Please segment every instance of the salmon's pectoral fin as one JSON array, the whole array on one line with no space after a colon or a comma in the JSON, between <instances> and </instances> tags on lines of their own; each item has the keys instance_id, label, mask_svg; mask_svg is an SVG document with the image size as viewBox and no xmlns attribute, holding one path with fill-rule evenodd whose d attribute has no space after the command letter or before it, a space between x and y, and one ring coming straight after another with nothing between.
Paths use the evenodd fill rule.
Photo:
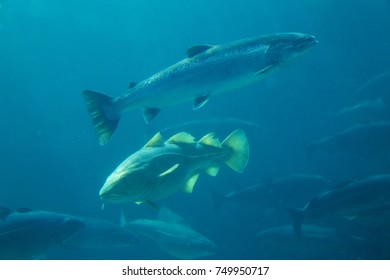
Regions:
<instances>
[{"instance_id":1,"label":"salmon's pectoral fin","mask_svg":"<svg viewBox=\"0 0 390 280\"><path fill-rule=\"evenodd\" d=\"M161 110L160 108L152 108L144 107L143 110L143 116L146 123L150 123Z\"/></svg>"},{"instance_id":2,"label":"salmon's pectoral fin","mask_svg":"<svg viewBox=\"0 0 390 280\"><path fill-rule=\"evenodd\" d=\"M196 110L200 108L208 102L209 100L210 95L204 95L206 96L202 96L198 97L194 100L193 109L194 110Z\"/></svg>"},{"instance_id":3,"label":"salmon's pectoral fin","mask_svg":"<svg viewBox=\"0 0 390 280\"><path fill-rule=\"evenodd\" d=\"M265 74L271 70L277 65L275 64L272 64L268 65L265 67L261 69L256 72L255 73L256 76L259 75Z\"/></svg>"},{"instance_id":4,"label":"salmon's pectoral fin","mask_svg":"<svg viewBox=\"0 0 390 280\"><path fill-rule=\"evenodd\" d=\"M88 90L82 91L82 93L86 103L87 109L92 119L93 125L99 141L99 144L102 145L106 144L109 140L114 132L119 122L120 118L120 114L117 114L112 108L113 98L104 94Z\"/></svg>"}]
</instances>

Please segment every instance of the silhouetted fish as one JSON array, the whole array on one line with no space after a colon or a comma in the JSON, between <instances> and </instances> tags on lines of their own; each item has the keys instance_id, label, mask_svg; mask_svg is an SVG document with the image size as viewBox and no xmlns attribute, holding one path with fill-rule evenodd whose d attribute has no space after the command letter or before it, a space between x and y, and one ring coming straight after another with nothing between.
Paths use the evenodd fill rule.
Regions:
<instances>
[{"instance_id":1,"label":"silhouetted fish","mask_svg":"<svg viewBox=\"0 0 390 280\"><path fill-rule=\"evenodd\" d=\"M31 259L43 254L54 245L57 245L77 232L84 227L84 223L78 218L68 215L53 212L39 211L22 208L15 211L2 207L0 209L0 259Z\"/></svg>"}]
</instances>

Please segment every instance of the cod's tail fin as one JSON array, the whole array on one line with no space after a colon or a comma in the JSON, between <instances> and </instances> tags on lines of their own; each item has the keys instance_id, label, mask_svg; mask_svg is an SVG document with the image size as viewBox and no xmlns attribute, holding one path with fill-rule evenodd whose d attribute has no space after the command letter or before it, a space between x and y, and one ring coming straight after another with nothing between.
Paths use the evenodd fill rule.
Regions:
<instances>
[{"instance_id":1,"label":"cod's tail fin","mask_svg":"<svg viewBox=\"0 0 390 280\"><path fill-rule=\"evenodd\" d=\"M113 114L110 112L113 101L113 98L104 94L88 90L84 90L82 93L86 103L87 109L92 119L93 125L98 138L100 146L108 143L118 124L120 119L120 115ZM115 115L117 117L111 117Z\"/></svg>"},{"instance_id":2,"label":"cod's tail fin","mask_svg":"<svg viewBox=\"0 0 390 280\"><path fill-rule=\"evenodd\" d=\"M304 216L304 211L302 210L290 207L286 207L286 209L289 214L292 221L293 228L298 237L299 236L301 235L302 224Z\"/></svg>"},{"instance_id":3,"label":"cod's tail fin","mask_svg":"<svg viewBox=\"0 0 390 280\"><path fill-rule=\"evenodd\" d=\"M229 157L225 159L225 163L231 168L237 172L242 173L246 166L248 161L249 155L249 144L245 134L241 129L237 129L230 134L221 144L222 147L226 148L231 150Z\"/></svg>"}]
</instances>

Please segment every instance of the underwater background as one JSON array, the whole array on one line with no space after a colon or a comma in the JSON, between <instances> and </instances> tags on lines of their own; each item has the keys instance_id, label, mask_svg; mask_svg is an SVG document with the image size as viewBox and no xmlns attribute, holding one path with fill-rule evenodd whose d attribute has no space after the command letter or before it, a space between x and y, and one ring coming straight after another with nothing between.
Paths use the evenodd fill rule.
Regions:
<instances>
[{"instance_id":1,"label":"underwater background","mask_svg":"<svg viewBox=\"0 0 390 280\"><path fill-rule=\"evenodd\" d=\"M381 146L362 152L360 147L369 145L366 135L356 135L353 142L308 154L307 146L331 135L336 135L355 125L366 125L390 121L390 32L390 2L382 0L338 1L333 0L271 1L242 0L182 1L133 0L100 1L0 0L0 148L0 206L15 209L20 207L68 214L77 217L90 217L118 224L123 220L158 219L158 211L147 205L119 204L105 204L103 211L99 191L108 175L128 156L138 150L159 130L167 138L180 131L191 133L197 139L213 130L221 140L238 127L245 130L250 146L249 163L241 175L223 165L217 177L201 174L192 194L178 193L158 202L183 218L186 225L213 242L218 249L204 259L388 259L390 255L390 218L378 210L373 216L382 216L380 225L355 222L353 218L330 215L305 220L304 224L318 231L308 243L294 234L286 206L301 208L314 196L343 182L390 172L390 139L388 131L375 134L373 139L383 139ZM317 46L293 65L252 86L214 97L201 109L193 111L190 102L164 109L151 124L145 124L140 110L132 110L123 115L117 130L107 145L99 145L81 94L82 90L89 89L116 96L125 92L131 82L137 82L184 58L186 49L197 44L217 44L255 36L280 32L299 32L314 35L319 42ZM37 258L48 259L177 259L151 239L142 241L129 247L79 248L58 244ZM258 185L267 186L258 189L255 195L231 198L234 193ZM314 177L319 186L300 188L303 177ZM288 186L276 187L277 181L287 177ZM271 198L277 201L272 205L265 205Z\"/></svg>"}]
</instances>

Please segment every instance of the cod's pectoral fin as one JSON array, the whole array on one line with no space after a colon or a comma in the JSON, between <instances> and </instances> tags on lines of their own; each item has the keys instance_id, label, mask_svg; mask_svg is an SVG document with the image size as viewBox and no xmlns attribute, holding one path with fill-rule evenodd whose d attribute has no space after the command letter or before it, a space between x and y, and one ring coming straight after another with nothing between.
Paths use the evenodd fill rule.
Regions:
<instances>
[{"instance_id":1,"label":"cod's pectoral fin","mask_svg":"<svg viewBox=\"0 0 390 280\"><path fill-rule=\"evenodd\" d=\"M256 72L255 73L256 76L259 75L265 74L270 71L274 68L275 64L271 64L261 69Z\"/></svg>"},{"instance_id":2,"label":"cod's pectoral fin","mask_svg":"<svg viewBox=\"0 0 390 280\"><path fill-rule=\"evenodd\" d=\"M215 137L215 133L211 132L203 136L198 142L198 143L203 145L206 146L218 147L219 149L221 146L221 144L218 138Z\"/></svg>"},{"instance_id":3,"label":"cod's pectoral fin","mask_svg":"<svg viewBox=\"0 0 390 280\"><path fill-rule=\"evenodd\" d=\"M177 164L175 164L171 167L165 171L159 174L158 177L163 177L175 171L179 166L178 162Z\"/></svg>"},{"instance_id":4,"label":"cod's pectoral fin","mask_svg":"<svg viewBox=\"0 0 390 280\"><path fill-rule=\"evenodd\" d=\"M146 123L150 123L161 110L160 108L152 108L144 107L143 110L143 116Z\"/></svg>"},{"instance_id":5,"label":"cod's pectoral fin","mask_svg":"<svg viewBox=\"0 0 390 280\"><path fill-rule=\"evenodd\" d=\"M187 193L192 193L193 191L193 189L198 179L199 175L199 173L195 173L197 174L192 175L188 180L185 185L183 191Z\"/></svg>"},{"instance_id":6,"label":"cod's pectoral fin","mask_svg":"<svg viewBox=\"0 0 390 280\"><path fill-rule=\"evenodd\" d=\"M181 132L174 135L165 142L165 143L178 144L192 144L196 143L195 140L195 138L190 134L185 132Z\"/></svg>"},{"instance_id":7,"label":"cod's pectoral fin","mask_svg":"<svg viewBox=\"0 0 390 280\"><path fill-rule=\"evenodd\" d=\"M206 169L205 168L205 172L209 175L214 177L217 176L218 172L219 172L220 166L218 165L213 165L215 166L211 166Z\"/></svg>"},{"instance_id":8,"label":"cod's pectoral fin","mask_svg":"<svg viewBox=\"0 0 390 280\"><path fill-rule=\"evenodd\" d=\"M190 58L196 55L206 51L214 46L212 45L196 45L187 49L187 57Z\"/></svg>"},{"instance_id":9,"label":"cod's pectoral fin","mask_svg":"<svg viewBox=\"0 0 390 280\"><path fill-rule=\"evenodd\" d=\"M194 101L193 106L193 110L196 110L200 108L206 104L209 100L210 95L204 95L206 96L201 96L196 98Z\"/></svg>"},{"instance_id":10,"label":"cod's pectoral fin","mask_svg":"<svg viewBox=\"0 0 390 280\"><path fill-rule=\"evenodd\" d=\"M153 136L146 144L144 147L158 147L163 145L164 143L164 139L160 132L159 132Z\"/></svg>"}]
</instances>

